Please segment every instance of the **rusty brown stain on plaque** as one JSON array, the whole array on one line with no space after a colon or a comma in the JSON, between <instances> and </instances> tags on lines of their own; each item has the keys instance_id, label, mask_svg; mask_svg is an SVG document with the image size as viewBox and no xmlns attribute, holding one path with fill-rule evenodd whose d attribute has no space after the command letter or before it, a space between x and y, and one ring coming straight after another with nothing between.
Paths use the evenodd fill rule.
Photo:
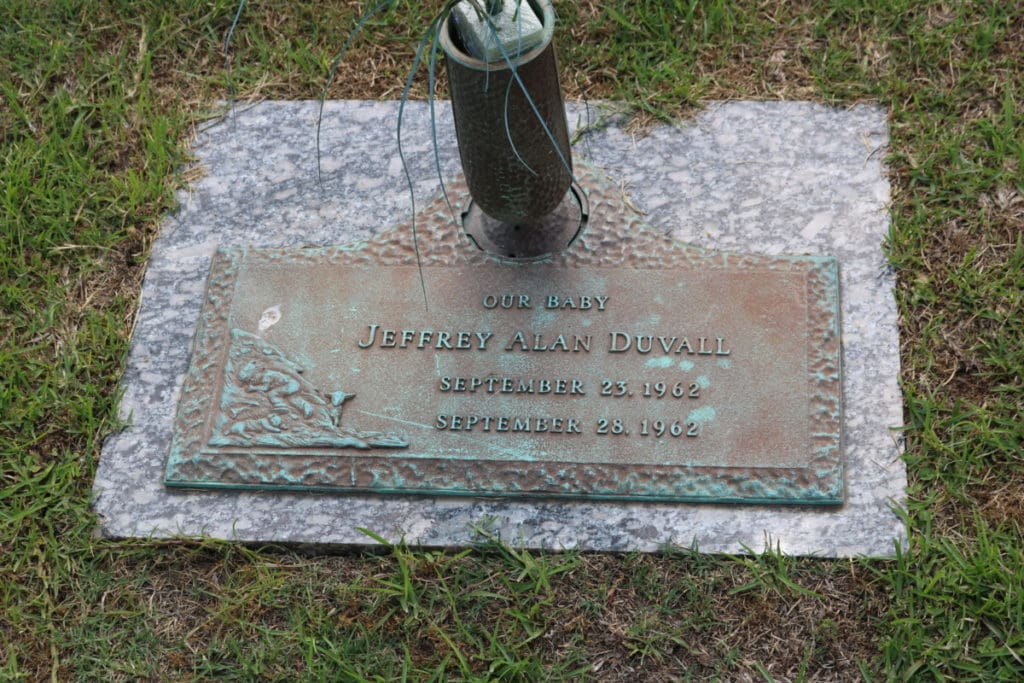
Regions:
<instances>
[{"instance_id":1,"label":"rusty brown stain on plaque","mask_svg":"<svg viewBox=\"0 0 1024 683\"><path fill-rule=\"evenodd\" d=\"M513 496L524 495L638 500L834 504L843 502L841 385L837 264L827 257L777 257L711 252L676 242L646 226L612 185L583 166L579 180L590 202L590 223L566 252L532 263L500 262L480 252L453 225L439 200L417 218L429 308L425 309L409 230L406 225L363 243L329 248L223 250L215 258L176 424L165 483L174 486ZM458 211L469 201L463 186L452 191Z\"/></svg>"}]
</instances>

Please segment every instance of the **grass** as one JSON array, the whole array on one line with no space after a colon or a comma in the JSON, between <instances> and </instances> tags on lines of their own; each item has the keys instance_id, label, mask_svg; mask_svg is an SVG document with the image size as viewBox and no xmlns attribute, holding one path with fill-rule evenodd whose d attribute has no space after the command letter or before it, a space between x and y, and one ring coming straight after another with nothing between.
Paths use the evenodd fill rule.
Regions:
<instances>
[{"instance_id":1,"label":"grass","mask_svg":"<svg viewBox=\"0 0 1024 683\"><path fill-rule=\"evenodd\" d=\"M228 72L220 49L236 8L234 0L141 0L136 3L9 0L0 7L0 635L0 680L342 679L673 680L714 678L761 680L1019 680L1024 674L1024 420L1024 11L1012 2L629 0L558 2L562 28L557 38L565 88L571 96L626 99L646 117L679 117L711 98L814 99L832 104L878 101L891 111L892 234L886 247L899 278L909 495L910 548L891 561L825 561L766 554L733 559L680 551L655 556L520 552L498 544L448 554L392 546L387 553L313 557L278 548L251 549L217 542L100 540L87 502L102 438L116 427L116 383L122 369L149 244L169 208L194 124L216 113L221 98L316 98L332 56L361 10L359 3L256 3L247 7L236 28ZM398 97L419 34L435 9L404 2L375 18L329 89L329 97ZM425 76L413 93L425 97Z\"/></svg>"}]
</instances>

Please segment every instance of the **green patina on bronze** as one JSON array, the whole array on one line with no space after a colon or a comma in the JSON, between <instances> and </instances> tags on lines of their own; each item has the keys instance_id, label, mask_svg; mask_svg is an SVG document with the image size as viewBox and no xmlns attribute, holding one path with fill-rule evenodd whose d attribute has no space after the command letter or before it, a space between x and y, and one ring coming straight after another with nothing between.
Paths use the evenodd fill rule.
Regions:
<instances>
[{"instance_id":1,"label":"green patina on bronze","mask_svg":"<svg viewBox=\"0 0 1024 683\"><path fill-rule=\"evenodd\" d=\"M590 219L566 250L524 263L494 258L468 239L439 199L417 218L430 309L424 311L410 231L405 225L358 244L312 249L226 249L215 256L179 407L166 474L167 486L308 491L743 503L835 505L843 501L841 380L837 264L830 257L754 255L712 252L676 242L645 225L615 184L583 165L578 179ZM471 201L463 180L451 192L458 213L466 212Z\"/></svg>"}]
</instances>

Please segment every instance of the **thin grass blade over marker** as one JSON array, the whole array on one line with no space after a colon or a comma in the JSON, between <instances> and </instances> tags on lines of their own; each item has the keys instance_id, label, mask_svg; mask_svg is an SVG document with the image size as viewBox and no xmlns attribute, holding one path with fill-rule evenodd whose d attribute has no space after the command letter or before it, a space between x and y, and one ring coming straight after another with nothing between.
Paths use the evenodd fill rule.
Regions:
<instances>
[{"instance_id":1,"label":"thin grass blade over marker","mask_svg":"<svg viewBox=\"0 0 1024 683\"><path fill-rule=\"evenodd\" d=\"M429 310L428 298L424 280L416 227L416 216L414 187L404 153L401 134L404 109L413 80L422 60L422 55L427 43L436 33L436 28L447 14L447 6L445 10L434 17L423 36L416 50L412 67L406 80L400 100L396 128L398 152L410 195L411 211L412 216L411 223L414 250L424 302L425 310Z\"/></svg>"},{"instance_id":2,"label":"thin grass blade over marker","mask_svg":"<svg viewBox=\"0 0 1024 683\"><path fill-rule=\"evenodd\" d=\"M428 70L429 79L428 92L428 100L430 116L430 126L435 167L444 200L449 212L453 225L457 225L458 221L447 191L441 168L437 138L436 116L435 109L436 60L441 30L444 22L436 22L431 48Z\"/></svg>"},{"instance_id":3,"label":"thin grass blade over marker","mask_svg":"<svg viewBox=\"0 0 1024 683\"><path fill-rule=\"evenodd\" d=\"M225 71L227 75L227 82L229 97L229 109L234 106L236 95L236 90L231 67L230 50L233 39L234 32L239 22L241 14L246 4L246 0L240 0L239 4L231 24L226 34L223 46L224 64Z\"/></svg>"},{"instance_id":4,"label":"thin grass blade over marker","mask_svg":"<svg viewBox=\"0 0 1024 683\"><path fill-rule=\"evenodd\" d=\"M497 30L489 16L485 16L486 22L505 63L510 70L512 77L519 86L535 117L540 124L547 138L554 148L565 169L570 173L573 183L577 182L571 165L566 158L538 109L535 102L518 73L518 69L502 43L497 40ZM510 144L514 145L513 141L509 140Z\"/></svg>"},{"instance_id":5,"label":"thin grass blade over marker","mask_svg":"<svg viewBox=\"0 0 1024 683\"><path fill-rule=\"evenodd\" d=\"M503 111L503 121L506 138L516 158L524 168L526 168L534 177L539 175L520 154L516 145L512 137L509 121L510 97L514 81L510 79L506 86Z\"/></svg>"},{"instance_id":6,"label":"thin grass blade over marker","mask_svg":"<svg viewBox=\"0 0 1024 683\"><path fill-rule=\"evenodd\" d=\"M503 117L506 136L517 159L532 175L537 176L536 172L522 157L512 139L508 116L510 105L511 86L513 82L511 79L506 87ZM515 15L517 22L517 41L516 52L517 58L522 55L522 31L523 27L522 14L520 11L521 4L521 0L517 0Z\"/></svg>"}]
</instances>

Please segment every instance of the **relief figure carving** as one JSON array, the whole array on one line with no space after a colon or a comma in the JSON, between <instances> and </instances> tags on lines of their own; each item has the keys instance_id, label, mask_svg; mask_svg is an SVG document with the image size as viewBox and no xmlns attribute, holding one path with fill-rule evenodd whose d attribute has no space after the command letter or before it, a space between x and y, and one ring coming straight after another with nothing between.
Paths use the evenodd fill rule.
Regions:
<instances>
[{"instance_id":1,"label":"relief figure carving","mask_svg":"<svg viewBox=\"0 0 1024 683\"><path fill-rule=\"evenodd\" d=\"M343 427L341 421L342 405L356 396L339 389L325 394L304 377L304 368L290 358L278 347L254 334L236 328L231 330L231 342L228 352L220 401L209 445L218 447L231 446L347 448L405 448L408 443L399 436L377 432L362 432Z\"/></svg>"}]
</instances>

